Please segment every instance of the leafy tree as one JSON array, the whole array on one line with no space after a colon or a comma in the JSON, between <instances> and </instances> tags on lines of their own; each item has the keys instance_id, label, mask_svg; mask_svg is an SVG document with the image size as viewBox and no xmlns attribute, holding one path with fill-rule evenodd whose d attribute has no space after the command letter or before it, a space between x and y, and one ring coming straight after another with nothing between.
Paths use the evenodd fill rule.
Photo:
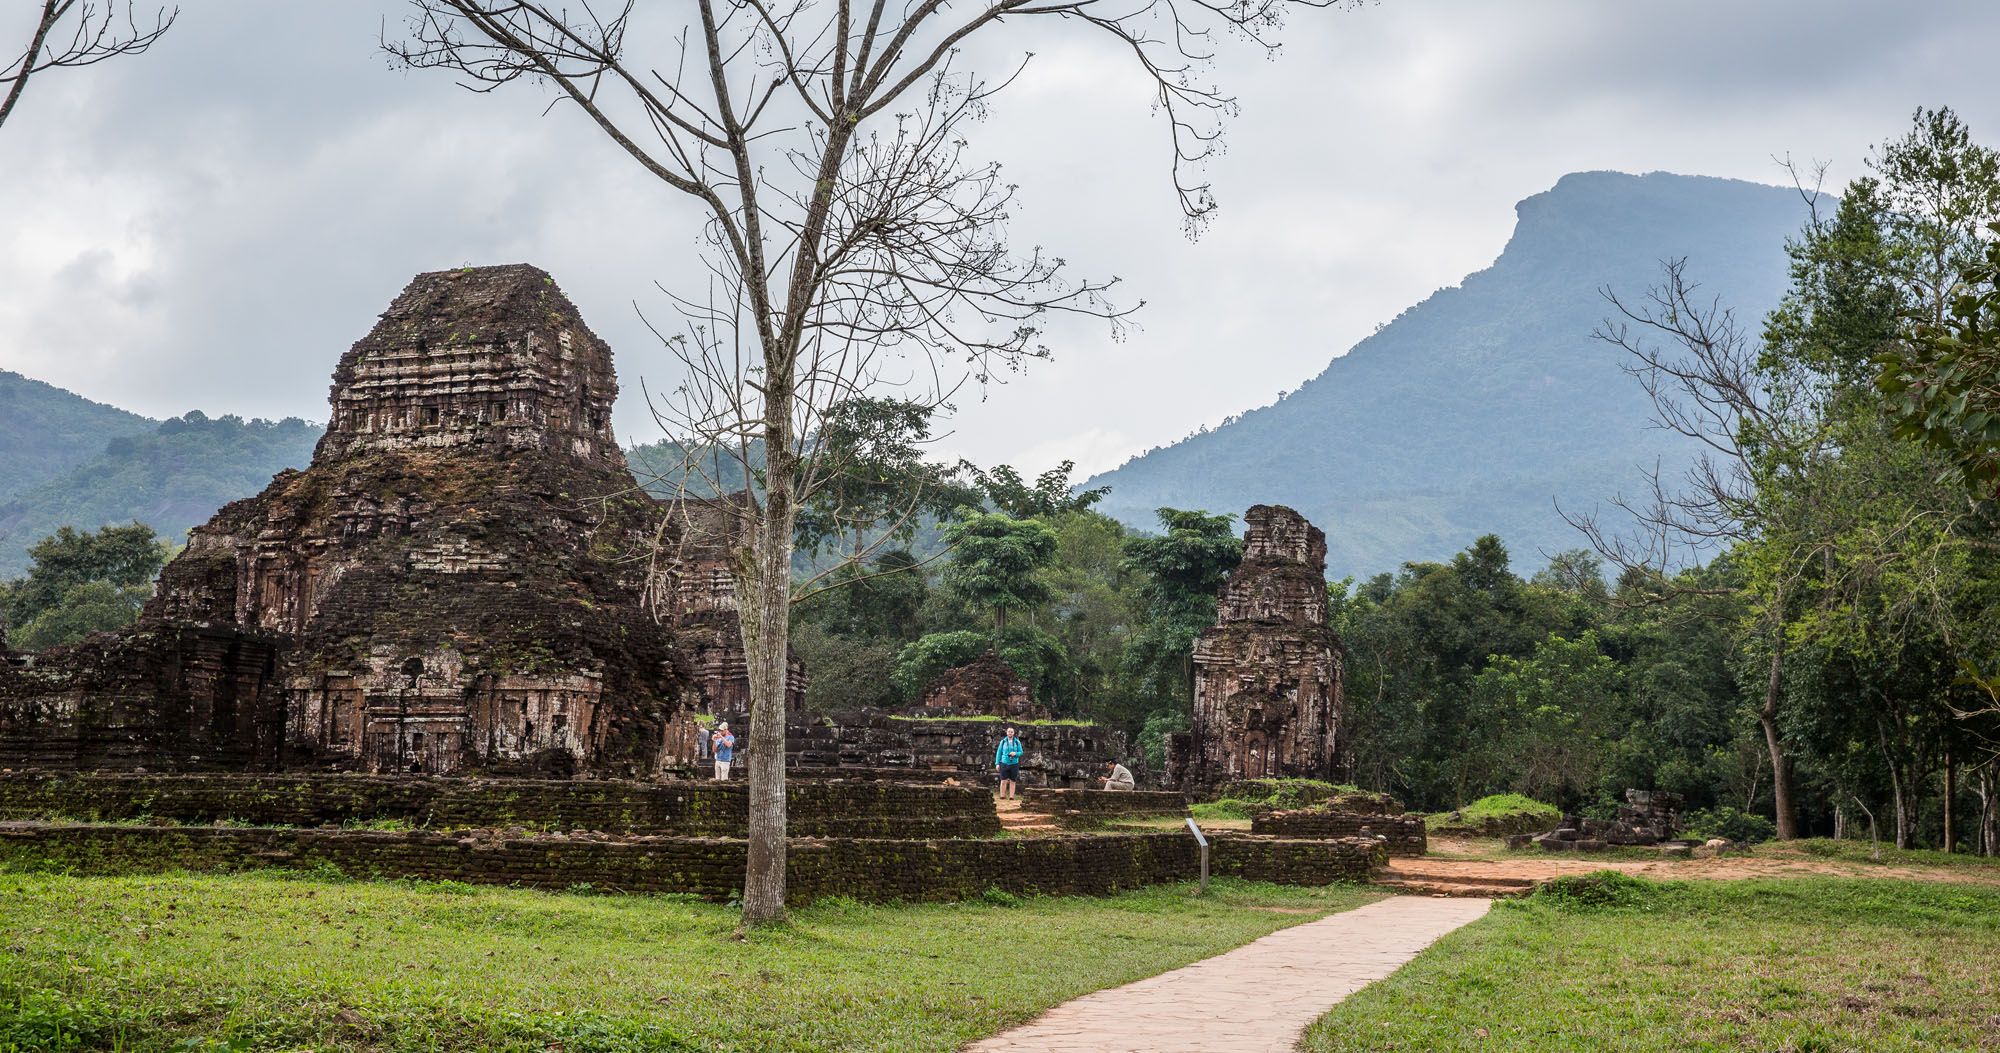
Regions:
<instances>
[{"instance_id":1,"label":"leafy tree","mask_svg":"<svg viewBox=\"0 0 2000 1053\"><path fill-rule=\"evenodd\" d=\"M1476 750L1512 789L1537 799L1575 806L1593 790L1609 754L1622 694L1621 669L1601 650L1596 632L1586 631L1573 641L1551 634L1525 658L1499 655L1473 679L1474 709L1482 713L1489 734Z\"/></svg>"},{"instance_id":2,"label":"leafy tree","mask_svg":"<svg viewBox=\"0 0 2000 1053\"><path fill-rule=\"evenodd\" d=\"M1505 544L1489 534L1445 564L1407 563L1399 575L1382 575L1357 587L1344 582L1333 588L1334 625L1348 648L1346 699L1352 770L1363 784L1395 791L1419 807L1459 806L1497 788L1498 769L1491 764L1489 716L1474 689L1475 680L1497 656L1528 657L1549 635L1581 632L1593 626L1577 623L1578 607L1568 595L1523 581L1512 573Z\"/></svg>"},{"instance_id":3,"label":"leafy tree","mask_svg":"<svg viewBox=\"0 0 2000 1053\"><path fill-rule=\"evenodd\" d=\"M1123 566L1140 575L1138 593L1145 606L1145 619L1133 633L1126 654L1127 667L1143 687L1156 713L1182 713L1192 701L1192 648L1199 635L1214 623L1218 591L1242 558L1242 540L1234 533L1232 515L1210 515L1204 512L1162 508L1155 511L1164 532L1156 537L1135 537L1126 544Z\"/></svg>"},{"instance_id":4,"label":"leafy tree","mask_svg":"<svg viewBox=\"0 0 2000 1053\"><path fill-rule=\"evenodd\" d=\"M133 622L152 591L153 581L166 561L167 548L148 526L136 523L84 533L67 526L30 548L31 566L26 577L0 586L0 612L14 628L10 642L25 649L39 649L73 642L93 632L113 630Z\"/></svg>"},{"instance_id":5,"label":"leafy tree","mask_svg":"<svg viewBox=\"0 0 2000 1053\"><path fill-rule=\"evenodd\" d=\"M979 504L980 492L959 482L956 471L923 460L923 447L931 438L932 419L938 407L917 400L858 396L829 407L813 440L819 455L813 469L819 476L808 488L812 495L799 509L796 534L800 548L816 554L824 546L844 542L847 551L864 553L888 540L908 542L930 521L950 515L958 507Z\"/></svg>"},{"instance_id":6,"label":"leafy tree","mask_svg":"<svg viewBox=\"0 0 2000 1053\"><path fill-rule=\"evenodd\" d=\"M1985 499L2000 497L2000 239L1985 247L1985 255L1960 272L1960 291L1947 317L1938 323L1921 326L1910 343L1885 349L1879 358L1878 384L1889 403L1899 437L1919 440L1951 457L1970 485Z\"/></svg>"},{"instance_id":7,"label":"leafy tree","mask_svg":"<svg viewBox=\"0 0 2000 1053\"><path fill-rule=\"evenodd\" d=\"M1108 486L1075 492L1069 479L1075 462L1066 460L1029 483L1011 466L1001 464L988 473L967 462L961 462L961 469L971 476L976 486L995 509L1015 518L1024 519L1040 517L1052 519L1066 513L1086 511L1110 492Z\"/></svg>"},{"instance_id":8,"label":"leafy tree","mask_svg":"<svg viewBox=\"0 0 2000 1053\"><path fill-rule=\"evenodd\" d=\"M965 513L944 529L954 553L940 577L945 587L969 604L991 612L994 635L1006 634L1008 611L1036 607L1052 598L1051 589L1037 574L1050 564L1057 550L1057 533L1039 520L1014 518L1004 513Z\"/></svg>"}]
</instances>

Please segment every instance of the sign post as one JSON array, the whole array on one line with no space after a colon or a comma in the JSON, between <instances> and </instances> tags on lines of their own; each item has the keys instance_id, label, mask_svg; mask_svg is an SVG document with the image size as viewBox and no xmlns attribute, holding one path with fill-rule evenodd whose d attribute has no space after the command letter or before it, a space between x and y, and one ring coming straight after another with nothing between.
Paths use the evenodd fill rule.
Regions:
<instances>
[{"instance_id":1,"label":"sign post","mask_svg":"<svg viewBox=\"0 0 2000 1053\"><path fill-rule=\"evenodd\" d=\"M1186 821L1186 825L1195 839L1199 848L1200 872L1200 894L1205 894L1209 878L1209 843L1197 824L1194 818L1190 817Z\"/></svg>"}]
</instances>

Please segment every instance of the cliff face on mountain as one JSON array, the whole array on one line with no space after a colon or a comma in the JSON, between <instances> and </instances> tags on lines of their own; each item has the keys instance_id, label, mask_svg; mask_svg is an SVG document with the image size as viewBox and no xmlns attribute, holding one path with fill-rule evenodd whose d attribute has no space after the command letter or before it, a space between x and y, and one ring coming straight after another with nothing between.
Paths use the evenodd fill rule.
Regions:
<instances>
[{"instance_id":1,"label":"cliff face on mountain","mask_svg":"<svg viewBox=\"0 0 2000 1053\"><path fill-rule=\"evenodd\" d=\"M1085 484L1113 488L1100 508L1130 525L1151 529L1157 506L1228 511L1260 503L1288 504L1327 531L1329 576L1371 575L1413 560L1443 559L1486 532L1502 536L1524 572L1540 565L1543 554L1579 547L1583 541L1555 510L1599 507L1616 494L1638 492L1647 468L1685 463L1690 445L1650 425L1651 405L1637 382L1622 371L1624 352L1591 337L1611 310L1602 290L1636 298L1659 280L1661 260L1685 257L1691 275L1752 328L1781 295L1787 278L1784 244L1806 218L1803 203L1792 189L1703 177L1592 172L1565 176L1553 189L1520 202L1516 230L1494 265L1428 297L1336 359L1289 397L1216 429L1141 456Z\"/></svg>"}]
</instances>

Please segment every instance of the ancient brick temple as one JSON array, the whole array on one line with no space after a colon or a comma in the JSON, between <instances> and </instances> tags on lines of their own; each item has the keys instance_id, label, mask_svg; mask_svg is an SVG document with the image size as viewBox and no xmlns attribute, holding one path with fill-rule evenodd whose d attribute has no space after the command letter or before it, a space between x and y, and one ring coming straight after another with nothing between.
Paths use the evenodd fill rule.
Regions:
<instances>
[{"instance_id":1,"label":"ancient brick temple","mask_svg":"<svg viewBox=\"0 0 2000 1053\"><path fill-rule=\"evenodd\" d=\"M960 716L991 715L1017 720L1048 719L1051 715L1047 708L1033 701L1031 686L994 650L988 649L972 662L944 671L927 686L916 705L904 712L917 716Z\"/></svg>"},{"instance_id":2,"label":"ancient brick temple","mask_svg":"<svg viewBox=\"0 0 2000 1053\"><path fill-rule=\"evenodd\" d=\"M544 271L520 264L419 274L337 366L328 429L307 470L282 472L259 496L230 504L190 536L134 629L41 654L25 669L0 665L0 766L195 768L323 768L397 772L645 775L678 758L670 727L677 712L733 690L726 655L707 657L701 670L672 635L685 606L724 651L735 625L727 574L647 557L677 529L667 507L637 489L609 424L617 387L610 353ZM676 595L674 608L649 614L648 590Z\"/></svg>"},{"instance_id":3,"label":"ancient brick temple","mask_svg":"<svg viewBox=\"0 0 2000 1053\"><path fill-rule=\"evenodd\" d=\"M1337 736L1341 712L1344 651L1330 625L1325 576L1326 535L1289 507L1258 505L1246 511L1245 555L1220 592L1216 624L1204 632L1193 648L1194 694L1191 729L1170 741L1169 778L1174 784L1195 792L1228 780L1265 777L1334 778L1337 759Z\"/></svg>"}]
</instances>

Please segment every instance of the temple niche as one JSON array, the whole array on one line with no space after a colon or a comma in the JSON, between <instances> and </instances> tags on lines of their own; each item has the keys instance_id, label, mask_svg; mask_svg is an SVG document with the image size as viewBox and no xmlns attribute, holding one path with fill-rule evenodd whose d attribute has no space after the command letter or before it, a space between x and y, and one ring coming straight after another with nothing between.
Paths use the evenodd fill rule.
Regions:
<instances>
[{"instance_id":1,"label":"temple niche","mask_svg":"<svg viewBox=\"0 0 2000 1053\"><path fill-rule=\"evenodd\" d=\"M1293 510L1284 506L1257 505L1246 511L1245 555L1220 592L1216 624L1202 634L1193 649L1194 697L1190 730L1169 740L1169 780L1192 793L1232 780L1267 777L1334 778L1337 761L1337 740L1342 703L1344 649L1330 625L1325 576L1326 535Z\"/></svg>"},{"instance_id":2,"label":"temple niche","mask_svg":"<svg viewBox=\"0 0 2000 1053\"><path fill-rule=\"evenodd\" d=\"M343 355L333 377L329 427L306 470L281 472L260 495L223 507L163 571L157 591L134 628L35 656L33 664L0 664L0 766L288 769L633 776L652 774L692 753L673 733L678 713L746 695L728 572L711 536L697 553L677 550L678 517L636 485L609 424L617 387L610 351L543 270L516 265L422 273L397 297L372 331ZM669 589L673 604L648 604Z\"/></svg>"}]
</instances>

